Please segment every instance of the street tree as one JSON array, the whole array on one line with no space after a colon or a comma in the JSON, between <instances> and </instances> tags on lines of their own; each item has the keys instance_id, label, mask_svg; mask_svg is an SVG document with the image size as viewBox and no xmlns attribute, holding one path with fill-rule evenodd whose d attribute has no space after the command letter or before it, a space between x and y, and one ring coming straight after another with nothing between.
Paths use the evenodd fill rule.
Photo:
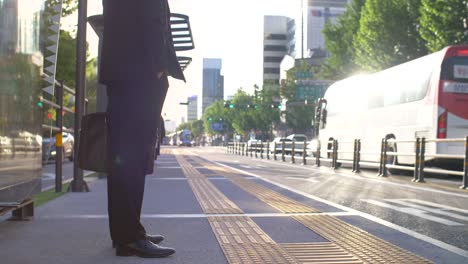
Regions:
<instances>
[{"instance_id":1,"label":"street tree","mask_svg":"<svg viewBox=\"0 0 468 264\"><path fill-rule=\"evenodd\" d=\"M353 45L354 38L360 27L361 9L367 0L352 0L347 6L344 14L340 16L335 24L331 23L327 23L322 31L324 35L326 47L330 54L325 63L321 68L319 75L321 78L335 80L344 78L360 70L360 67L356 64L355 53Z\"/></svg>"},{"instance_id":2,"label":"street tree","mask_svg":"<svg viewBox=\"0 0 468 264\"><path fill-rule=\"evenodd\" d=\"M419 9L415 7L420 5L420 0L409 1L405 0L367 0L361 11L360 26L353 44L356 54L356 63L366 70L373 71L381 70L427 54L427 51L417 31L418 27Z\"/></svg>"},{"instance_id":3,"label":"street tree","mask_svg":"<svg viewBox=\"0 0 468 264\"><path fill-rule=\"evenodd\" d=\"M464 44L468 43L468 0L421 0L422 4L420 10L421 14L420 19L420 35L427 43L427 47L429 51L434 52L440 50L445 47L451 45Z\"/></svg>"}]
</instances>

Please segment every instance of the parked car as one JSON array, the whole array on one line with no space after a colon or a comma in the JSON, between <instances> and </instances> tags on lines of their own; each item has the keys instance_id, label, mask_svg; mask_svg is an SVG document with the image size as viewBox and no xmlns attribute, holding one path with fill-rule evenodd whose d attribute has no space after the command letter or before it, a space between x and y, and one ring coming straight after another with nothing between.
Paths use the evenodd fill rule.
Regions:
<instances>
[{"instance_id":1,"label":"parked car","mask_svg":"<svg viewBox=\"0 0 468 264\"><path fill-rule=\"evenodd\" d=\"M47 138L43 138L42 143L42 159L43 163L46 163L51 160L55 160L57 155L56 146L55 147L56 143L55 134L54 137ZM67 132L63 132L62 142L63 144L62 152L62 156L63 160L67 158L71 161L73 161L74 157L74 136L71 134Z\"/></svg>"},{"instance_id":2,"label":"parked car","mask_svg":"<svg viewBox=\"0 0 468 264\"><path fill-rule=\"evenodd\" d=\"M308 139L306 135L302 134L292 134L286 137L288 139L295 140L297 142L301 142L308 141Z\"/></svg>"},{"instance_id":3,"label":"parked car","mask_svg":"<svg viewBox=\"0 0 468 264\"><path fill-rule=\"evenodd\" d=\"M281 137L277 137L270 143L269 150L271 154L276 153L281 153L282 149L282 144L285 144L285 149L290 148L291 148L292 144L292 140L288 138ZM285 154L289 154L290 151L285 151ZM276 143L276 150L274 147L274 143Z\"/></svg>"},{"instance_id":4,"label":"parked car","mask_svg":"<svg viewBox=\"0 0 468 264\"><path fill-rule=\"evenodd\" d=\"M259 151L260 151L261 144L262 142L261 140L253 139L249 139L247 142L247 149L248 151L255 150L255 149Z\"/></svg>"}]
</instances>

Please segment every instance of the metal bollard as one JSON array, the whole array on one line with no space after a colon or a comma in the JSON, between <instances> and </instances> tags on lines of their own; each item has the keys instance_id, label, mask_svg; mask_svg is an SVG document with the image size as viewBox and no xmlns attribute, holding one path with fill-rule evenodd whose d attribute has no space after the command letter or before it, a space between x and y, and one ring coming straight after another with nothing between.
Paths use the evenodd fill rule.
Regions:
<instances>
[{"instance_id":1,"label":"metal bollard","mask_svg":"<svg viewBox=\"0 0 468 264\"><path fill-rule=\"evenodd\" d=\"M302 157L303 158L302 165L307 165L306 155L308 154L306 153L307 147L307 142L305 139L304 141Z\"/></svg>"},{"instance_id":2,"label":"metal bollard","mask_svg":"<svg viewBox=\"0 0 468 264\"><path fill-rule=\"evenodd\" d=\"M270 152L269 149L270 149L269 145L270 147L270 143L268 140L267 142L267 151L266 149L267 160L270 160L270 154L269 156Z\"/></svg>"},{"instance_id":3,"label":"metal bollard","mask_svg":"<svg viewBox=\"0 0 468 264\"><path fill-rule=\"evenodd\" d=\"M421 137L420 145L419 164L419 177L417 181L417 182L421 182L423 183L425 182L424 177L425 156L425 145L426 141L424 137L422 139Z\"/></svg>"},{"instance_id":4,"label":"metal bollard","mask_svg":"<svg viewBox=\"0 0 468 264\"><path fill-rule=\"evenodd\" d=\"M357 139L354 140L353 149L353 159L352 168L352 172L355 172L356 170L356 164L357 148Z\"/></svg>"},{"instance_id":5,"label":"metal bollard","mask_svg":"<svg viewBox=\"0 0 468 264\"><path fill-rule=\"evenodd\" d=\"M416 139L415 154L415 160L414 171L413 182L417 182L419 178L419 172L420 150L420 138L418 138Z\"/></svg>"},{"instance_id":6,"label":"metal bollard","mask_svg":"<svg viewBox=\"0 0 468 264\"><path fill-rule=\"evenodd\" d=\"M277 160L276 149L277 145L276 147L276 142L273 142L274 146L273 144L273 154L274 160Z\"/></svg>"},{"instance_id":7,"label":"metal bollard","mask_svg":"<svg viewBox=\"0 0 468 264\"><path fill-rule=\"evenodd\" d=\"M465 140L465 150L464 167L463 184L463 185L459 187L462 189L467 189L468 187L468 135Z\"/></svg>"},{"instance_id":8,"label":"metal bollard","mask_svg":"<svg viewBox=\"0 0 468 264\"><path fill-rule=\"evenodd\" d=\"M388 140L386 137L384 140L384 146L383 144L384 149L383 154L383 160L382 167L383 165L382 172L382 177L387 177L388 175L387 166L386 168L387 162L387 158L388 144Z\"/></svg>"},{"instance_id":9,"label":"metal bollard","mask_svg":"<svg viewBox=\"0 0 468 264\"><path fill-rule=\"evenodd\" d=\"M383 174L383 164L384 160L383 160L384 144L384 139L382 139L381 142L381 146L380 159L378 175L376 176L382 176Z\"/></svg>"},{"instance_id":10,"label":"metal bollard","mask_svg":"<svg viewBox=\"0 0 468 264\"><path fill-rule=\"evenodd\" d=\"M338 169L338 161L337 163L338 157L338 140L334 140L333 145L334 143L333 151L334 161L333 165L333 169Z\"/></svg>"},{"instance_id":11,"label":"metal bollard","mask_svg":"<svg viewBox=\"0 0 468 264\"><path fill-rule=\"evenodd\" d=\"M256 142L255 144L255 158L258 158L257 153L258 152L257 147L258 146Z\"/></svg>"},{"instance_id":12,"label":"metal bollard","mask_svg":"<svg viewBox=\"0 0 468 264\"><path fill-rule=\"evenodd\" d=\"M283 141L282 146L282 150L281 148L282 154L281 152L282 157L282 161L285 162L285 141Z\"/></svg>"},{"instance_id":13,"label":"metal bollard","mask_svg":"<svg viewBox=\"0 0 468 264\"><path fill-rule=\"evenodd\" d=\"M293 139L292 144L291 159L291 163L294 164L295 164L295 139Z\"/></svg>"},{"instance_id":14,"label":"metal bollard","mask_svg":"<svg viewBox=\"0 0 468 264\"><path fill-rule=\"evenodd\" d=\"M320 167L321 163L320 165L321 148L321 144L319 139L317 144L316 159L316 166L319 167Z\"/></svg>"},{"instance_id":15,"label":"metal bollard","mask_svg":"<svg viewBox=\"0 0 468 264\"><path fill-rule=\"evenodd\" d=\"M261 142L260 151L260 158L263 159L263 141Z\"/></svg>"},{"instance_id":16,"label":"metal bollard","mask_svg":"<svg viewBox=\"0 0 468 264\"><path fill-rule=\"evenodd\" d=\"M356 173L360 172L360 159L361 153L360 155L361 147L361 141L359 138L357 141L357 147L356 166L355 171Z\"/></svg>"}]
</instances>

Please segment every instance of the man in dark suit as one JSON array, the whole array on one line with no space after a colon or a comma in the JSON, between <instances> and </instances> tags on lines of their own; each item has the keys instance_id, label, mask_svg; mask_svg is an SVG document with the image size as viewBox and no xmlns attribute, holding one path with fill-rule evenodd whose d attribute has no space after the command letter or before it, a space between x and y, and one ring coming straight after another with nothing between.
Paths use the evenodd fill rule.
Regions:
<instances>
[{"instance_id":1,"label":"man in dark suit","mask_svg":"<svg viewBox=\"0 0 468 264\"><path fill-rule=\"evenodd\" d=\"M103 0L104 29L100 70L100 82L107 85L110 142L109 146L108 207L110 234L118 256L163 257L173 254L176 250L156 245L165 238L147 234L140 220L145 180L145 175L153 172L157 129L159 125L159 119L168 87L168 76L183 80L185 79L177 59L172 39L170 25L170 12L167 0Z\"/></svg>"}]
</instances>

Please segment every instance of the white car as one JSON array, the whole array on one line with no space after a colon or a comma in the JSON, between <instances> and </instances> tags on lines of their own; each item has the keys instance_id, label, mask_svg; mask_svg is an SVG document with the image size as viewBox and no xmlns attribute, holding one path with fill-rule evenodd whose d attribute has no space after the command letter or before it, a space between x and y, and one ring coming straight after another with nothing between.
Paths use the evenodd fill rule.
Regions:
<instances>
[{"instance_id":1,"label":"white car","mask_svg":"<svg viewBox=\"0 0 468 264\"><path fill-rule=\"evenodd\" d=\"M276 153L281 153L282 149L282 145L284 142L285 146L285 149L289 148L291 148L292 144L291 145L292 140L287 138L281 137L277 137L271 142L270 143L269 150L271 154ZM285 154L287 154L291 151L287 151L285 150ZM275 148L274 143L276 143L276 150Z\"/></svg>"}]
</instances>

